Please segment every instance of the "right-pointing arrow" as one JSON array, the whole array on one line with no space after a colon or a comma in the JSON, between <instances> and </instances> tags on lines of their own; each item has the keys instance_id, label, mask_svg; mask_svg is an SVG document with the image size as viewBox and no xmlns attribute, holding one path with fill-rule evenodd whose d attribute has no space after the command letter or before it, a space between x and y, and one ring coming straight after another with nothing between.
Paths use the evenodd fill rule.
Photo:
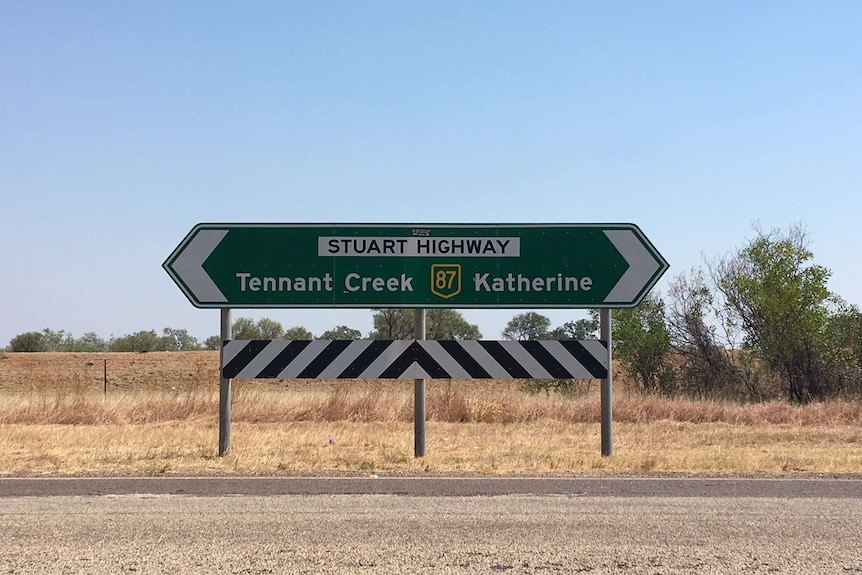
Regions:
<instances>
[{"instance_id":1,"label":"right-pointing arrow","mask_svg":"<svg viewBox=\"0 0 862 575\"><path fill-rule=\"evenodd\" d=\"M228 230L200 230L182 250L181 252L170 266L176 275L188 289L194 299L202 303L216 303L227 302L227 299L208 274L203 268L203 264L228 233Z\"/></svg>"},{"instance_id":2,"label":"right-pointing arrow","mask_svg":"<svg viewBox=\"0 0 862 575\"><path fill-rule=\"evenodd\" d=\"M605 303L629 303L634 301L662 264L647 248L635 234L632 230L606 230L604 232L611 242L627 262L629 267L604 300Z\"/></svg>"}]
</instances>

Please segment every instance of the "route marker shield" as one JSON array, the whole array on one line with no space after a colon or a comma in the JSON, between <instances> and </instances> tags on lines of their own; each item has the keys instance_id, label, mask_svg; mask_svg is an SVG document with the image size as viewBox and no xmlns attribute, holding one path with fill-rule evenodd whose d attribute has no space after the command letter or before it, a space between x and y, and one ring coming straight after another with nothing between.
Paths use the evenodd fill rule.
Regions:
<instances>
[{"instance_id":1,"label":"route marker shield","mask_svg":"<svg viewBox=\"0 0 862 575\"><path fill-rule=\"evenodd\" d=\"M431 293L443 299L449 299L457 295L461 292L462 276L461 264L431 264Z\"/></svg>"}]
</instances>

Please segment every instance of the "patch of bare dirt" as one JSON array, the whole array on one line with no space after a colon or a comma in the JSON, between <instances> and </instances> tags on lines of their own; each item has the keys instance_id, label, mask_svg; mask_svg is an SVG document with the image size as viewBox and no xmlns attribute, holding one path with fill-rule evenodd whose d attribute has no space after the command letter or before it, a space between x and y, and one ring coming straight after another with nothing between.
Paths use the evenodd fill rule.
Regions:
<instances>
[{"instance_id":1,"label":"patch of bare dirt","mask_svg":"<svg viewBox=\"0 0 862 575\"><path fill-rule=\"evenodd\" d=\"M219 384L219 351L197 351L193 352L100 353L50 352L28 353L0 353L0 391L35 392L58 390L87 392L103 390L106 370L108 391L179 390L217 388ZM333 390L349 385L358 387L412 385L412 380L397 382L393 380L363 381L351 380L253 380L234 383L257 388L293 388L300 385L305 390ZM458 382L458 389L463 392L474 390L493 392L520 388L521 381L469 380ZM439 380L439 385L445 385L448 380ZM598 389L597 380L591 387Z\"/></svg>"},{"instance_id":2,"label":"patch of bare dirt","mask_svg":"<svg viewBox=\"0 0 862 575\"><path fill-rule=\"evenodd\" d=\"M218 386L219 363L217 350L193 352L103 353L0 353L0 390L18 391L64 389L82 390L103 389L106 369L108 389L136 390L201 388L208 386Z\"/></svg>"}]
</instances>

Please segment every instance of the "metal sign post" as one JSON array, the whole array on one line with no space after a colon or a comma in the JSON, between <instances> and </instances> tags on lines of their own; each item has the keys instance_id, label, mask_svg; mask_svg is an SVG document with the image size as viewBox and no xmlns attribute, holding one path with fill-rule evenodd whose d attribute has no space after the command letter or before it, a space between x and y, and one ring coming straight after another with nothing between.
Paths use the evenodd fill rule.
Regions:
<instances>
[{"instance_id":1,"label":"metal sign post","mask_svg":"<svg viewBox=\"0 0 862 575\"><path fill-rule=\"evenodd\" d=\"M601 455L606 457L611 456L613 451L612 442L612 361L613 357L612 350L612 340L611 317L612 313L610 309L603 309L599 311L600 319L600 339L606 342L608 355L607 358L607 376L601 380Z\"/></svg>"},{"instance_id":2,"label":"metal sign post","mask_svg":"<svg viewBox=\"0 0 862 575\"><path fill-rule=\"evenodd\" d=\"M420 458L425 456L426 431L426 379L422 378L414 379L414 457ZM415 340L420 341L425 340L425 309L415 309Z\"/></svg>"},{"instance_id":3,"label":"metal sign post","mask_svg":"<svg viewBox=\"0 0 862 575\"><path fill-rule=\"evenodd\" d=\"M219 410L219 435L218 456L225 456L230 446L230 432L232 392L231 387L231 378L220 377ZM221 308L220 334L222 343L220 346L220 361L224 362L224 342L230 340L232 336L231 313L230 308Z\"/></svg>"}]
</instances>

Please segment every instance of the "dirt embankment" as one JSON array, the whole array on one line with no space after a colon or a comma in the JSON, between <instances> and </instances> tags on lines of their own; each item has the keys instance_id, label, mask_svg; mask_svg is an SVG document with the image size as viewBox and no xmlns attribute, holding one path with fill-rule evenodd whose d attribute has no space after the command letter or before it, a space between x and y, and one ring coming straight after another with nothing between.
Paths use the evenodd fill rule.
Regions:
<instances>
[{"instance_id":1,"label":"dirt embankment","mask_svg":"<svg viewBox=\"0 0 862 575\"><path fill-rule=\"evenodd\" d=\"M130 390L203 388L209 386L218 386L219 362L217 351L191 352L107 353L75 353L71 352L55 353L0 353L0 390L15 391L65 389L86 391L103 388L107 368L108 390Z\"/></svg>"},{"instance_id":2,"label":"dirt embankment","mask_svg":"<svg viewBox=\"0 0 862 575\"><path fill-rule=\"evenodd\" d=\"M108 391L125 391L217 389L219 384L219 351L197 351L193 352L101 353L52 352L26 353L0 353L0 391L29 392L55 391L86 392L103 390L106 377ZM347 380L255 380L242 385L253 385L255 389L297 387L307 390L333 390L345 384ZM519 389L522 382L514 380L470 380L457 382L460 391L483 390ZM357 388L367 386L380 387L380 382L351 380ZM383 387L414 381L410 380L384 380ZM598 391L598 380L590 387Z\"/></svg>"}]
</instances>

